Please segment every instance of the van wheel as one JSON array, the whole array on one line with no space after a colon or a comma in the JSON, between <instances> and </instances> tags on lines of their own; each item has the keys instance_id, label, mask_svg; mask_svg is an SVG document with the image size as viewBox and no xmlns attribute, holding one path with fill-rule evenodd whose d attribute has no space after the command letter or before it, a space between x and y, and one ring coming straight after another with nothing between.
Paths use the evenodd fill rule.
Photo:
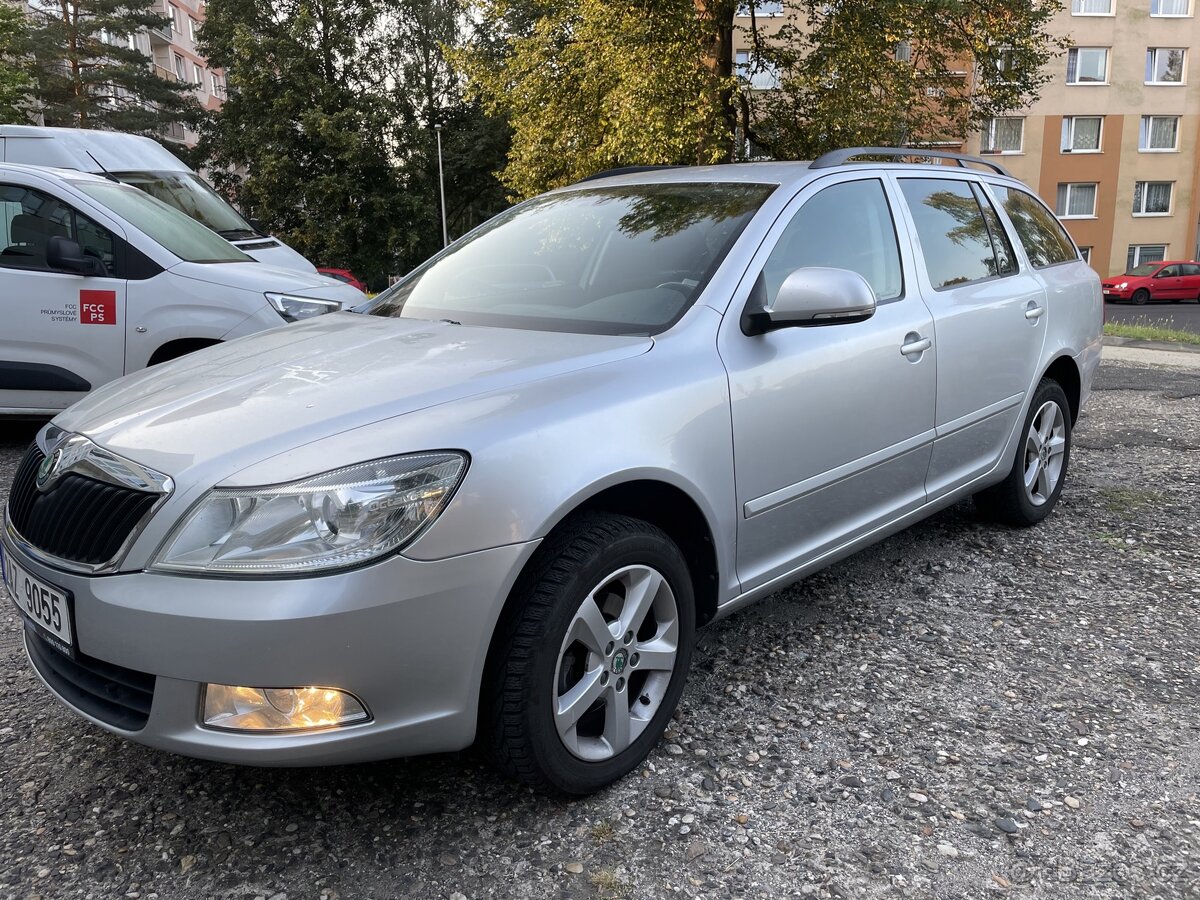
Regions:
<instances>
[{"instance_id":1,"label":"van wheel","mask_svg":"<svg viewBox=\"0 0 1200 900\"><path fill-rule=\"evenodd\" d=\"M1132 296L1132 302L1137 305L1145 305L1150 299L1150 292L1143 288L1136 291Z\"/></svg>"},{"instance_id":2,"label":"van wheel","mask_svg":"<svg viewBox=\"0 0 1200 900\"><path fill-rule=\"evenodd\" d=\"M679 700L690 664L695 628L695 606L690 576L683 555L664 531L644 521L620 515L586 514L566 524L542 549L518 584L515 610L506 619L485 678L482 695L487 747L496 765L505 773L546 792L585 796L615 781L634 769L655 746Z\"/></svg>"},{"instance_id":3,"label":"van wheel","mask_svg":"<svg viewBox=\"0 0 1200 900\"><path fill-rule=\"evenodd\" d=\"M1025 421L1021 439L1012 468L1004 481L975 495L975 505L983 517L1016 527L1027 527L1038 523L1048 516L1058 501L1067 475L1072 437L1070 408L1065 393L1056 381L1043 379L1036 390Z\"/></svg>"}]
</instances>

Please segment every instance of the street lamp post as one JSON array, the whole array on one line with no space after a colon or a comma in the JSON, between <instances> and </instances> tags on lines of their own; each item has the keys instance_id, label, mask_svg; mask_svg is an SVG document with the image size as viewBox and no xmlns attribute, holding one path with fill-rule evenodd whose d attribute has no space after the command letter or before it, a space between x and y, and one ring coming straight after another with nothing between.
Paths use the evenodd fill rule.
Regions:
<instances>
[{"instance_id":1,"label":"street lamp post","mask_svg":"<svg viewBox=\"0 0 1200 900\"><path fill-rule=\"evenodd\" d=\"M444 178L442 152L441 132L442 124L434 124L437 141L439 188L443 237L443 247L449 246L445 196L444 187Z\"/></svg>"}]
</instances>

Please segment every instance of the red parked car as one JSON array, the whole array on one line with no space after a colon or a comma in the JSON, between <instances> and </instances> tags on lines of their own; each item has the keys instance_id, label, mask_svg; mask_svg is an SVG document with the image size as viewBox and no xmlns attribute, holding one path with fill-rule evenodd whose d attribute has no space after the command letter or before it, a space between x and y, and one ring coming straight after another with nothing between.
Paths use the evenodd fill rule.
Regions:
<instances>
[{"instance_id":1,"label":"red parked car","mask_svg":"<svg viewBox=\"0 0 1200 900\"><path fill-rule=\"evenodd\" d=\"M324 267L320 267L316 270L322 274L351 285L361 291L367 293L367 285L360 279L347 269Z\"/></svg>"},{"instance_id":2,"label":"red parked car","mask_svg":"<svg viewBox=\"0 0 1200 900\"><path fill-rule=\"evenodd\" d=\"M1200 301L1200 263L1193 261L1161 261L1138 266L1126 274L1106 279L1102 283L1104 299L1108 301L1129 300L1140 305L1152 300L1176 302L1193 300Z\"/></svg>"}]
</instances>

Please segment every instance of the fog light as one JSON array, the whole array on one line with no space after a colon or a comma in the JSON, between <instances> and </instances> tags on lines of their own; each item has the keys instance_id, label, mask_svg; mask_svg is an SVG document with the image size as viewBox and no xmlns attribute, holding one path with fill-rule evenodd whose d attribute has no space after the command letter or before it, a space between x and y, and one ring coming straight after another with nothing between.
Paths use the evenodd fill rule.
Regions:
<instances>
[{"instance_id":1,"label":"fog light","mask_svg":"<svg viewBox=\"0 0 1200 900\"><path fill-rule=\"evenodd\" d=\"M209 684L205 688L203 725L218 729L253 732L277 732L328 728L366 722L370 718L363 704L355 697L347 692L325 687L265 688Z\"/></svg>"}]
</instances>

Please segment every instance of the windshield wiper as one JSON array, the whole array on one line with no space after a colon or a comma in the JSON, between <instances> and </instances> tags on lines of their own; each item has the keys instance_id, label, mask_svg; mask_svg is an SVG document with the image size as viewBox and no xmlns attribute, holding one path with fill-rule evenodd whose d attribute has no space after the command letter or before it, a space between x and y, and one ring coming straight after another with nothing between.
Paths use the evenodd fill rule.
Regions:
<instances>
[{"instance_id":1,"label":"windshield wiper","mask_svg":"<svg viewBox=\"0 0 1200 900\"><path fill-rule=\"evenodd\" d=\"M227 240L236 240L260 237L257 233L248 229L238 228L236 229L224 229L216 231L219 235Z\"/></svg>"}]
</instances>

